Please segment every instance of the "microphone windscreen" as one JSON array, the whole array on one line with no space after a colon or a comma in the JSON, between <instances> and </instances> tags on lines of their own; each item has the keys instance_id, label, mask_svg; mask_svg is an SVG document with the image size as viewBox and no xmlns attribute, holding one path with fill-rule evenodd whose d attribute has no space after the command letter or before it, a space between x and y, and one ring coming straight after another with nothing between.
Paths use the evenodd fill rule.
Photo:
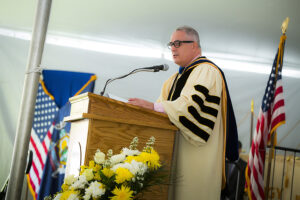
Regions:
<instances>
[{"instance_id":1,"label":"microphone windscreen","mask_svg":"<svg viewBox=\"0 0 300 200\"><path fill-rule=\"evenodd\" d=\"M163 68L162 71L167 71L169 68L170 67L166 64L163 64Z\"/></svg>"}]
</instances>

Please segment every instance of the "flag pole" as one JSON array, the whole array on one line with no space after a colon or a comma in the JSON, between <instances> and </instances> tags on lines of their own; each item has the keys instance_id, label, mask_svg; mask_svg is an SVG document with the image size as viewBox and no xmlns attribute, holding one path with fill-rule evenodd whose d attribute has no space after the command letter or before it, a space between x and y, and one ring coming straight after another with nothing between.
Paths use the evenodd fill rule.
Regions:
<instances>
[{"instance_id":1,"label":"flag pole","mask_svg":"<svg viewBox=\"0 0 300 200\"><path fill-rule=\"evenodd\" d=\"M254 101L252 98L251 103L251 117L250 121L251 119L250 124L250 144L249 149L251 149L252 142L253 136L253 124L254 110Z\"/></svg>"},{"instance_id":2,"label":"flag pole","mask_svg":"<svg viewBox=\"0 0 300 200\"><path fill-rule=\"evenodd\" d=\"M268 199L269 191L270 180L271 168L272 159L273 159L275 145L274 144L275 138L277 134L276 135L276 130L272 131L274 132L270 132L271 136L271 142L268 155L268 164L267 173L266 184L265 195L265 199ZM282 24L281 28L282 30L282 34L285 35L288 26L289 20L289 18L287 17ZM282 53L279 53L281 51L279 51L278 54L277 66L275 67L278 67L280 61L278 60L282 60ZM276 70L276 80L277 78L277 71L279 70ZM279 49L280 50L281 46L279 46ZM281 41L280 44L281 45L282 45ZM282 48L282 50L281 52L284 50Z\"/></svg>"},{"instance_id":3,"label":"flag pole","mask_svg":"<svg viewBox=\"0 0 300 200\"><path fill-rule=\"evenodd\" d=\"M40 75L40 67L46 35L50 12L52 0L39 0L37 5L36 12L35 21L33 29L29 52L23 89L20 112L18 120L17 128L14 145L12 162L9 179L8 188L5 200L21 200L21 193L24 180L26 163L28 151L29 144L34 112L35 101L37 94L38 86Z\"/></svg>"}]
</instances>

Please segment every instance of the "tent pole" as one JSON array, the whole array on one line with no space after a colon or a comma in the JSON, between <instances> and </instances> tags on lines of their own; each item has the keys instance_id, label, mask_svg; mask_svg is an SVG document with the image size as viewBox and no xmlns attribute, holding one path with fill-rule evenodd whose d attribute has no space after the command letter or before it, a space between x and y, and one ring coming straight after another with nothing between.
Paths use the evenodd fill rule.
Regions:
<instances>
[{"instance_id":1,"label":"tent pole","mask_svg":"<svg viewBox=\"0 0 300 200\"><path fill-rule=\"evenodd\" d=\"M39 70L41 62L44 46L47 30L51 7L52 0L39 0L37 4L36 13L32 36L27 63L22 96L21 103L21 109L19 115L15 139L14 143L12 163L11 167L7 193L6 196L6 200L21 200L21 193L24 180L25 170L28 151L31 132L37 93L40 74Z\"/></svg>"},{"instance_id":2,"label":"tent pole","mask_svg":"<svg viewBox=\"0 0 300 200\"><path fill-rule=\"evenodd\" d=\"M250 125L250 143L249 148L251 152L251 148L253 137L253 124L254 110L254 101L252 98L251 103L251 110Z\"/></svg>"}]
</instances>

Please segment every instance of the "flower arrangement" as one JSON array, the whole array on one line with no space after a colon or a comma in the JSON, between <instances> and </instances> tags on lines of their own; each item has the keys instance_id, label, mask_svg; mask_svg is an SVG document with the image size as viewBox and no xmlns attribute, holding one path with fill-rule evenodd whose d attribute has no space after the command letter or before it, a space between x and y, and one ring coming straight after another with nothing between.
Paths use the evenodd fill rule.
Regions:
<instances>
[{"instance_id":1,"label":"flower arrangement","mask_svg":"<svg viewBox=\"0 0 300 200\"><path fill-rule=\"evenodd\" d=\"M108 150L106 155L98 149L94 156L94 160L90 161L88 166L81 166L80 175L76 177L72 175L65 177L64 183L61 187L61 191L52 197L50 196L46 198L49 200L106 200L123 200L138 199L138 196L150 186L154 185L163 184L166 176L162 173L161 174L162 167L159 154L153 149L155 138L151 137L146 144L142 151L137 150L138 138L135 137L128 148L123 148L119 154L113 155L112 150Z\"/></svg>"}]
</instances>

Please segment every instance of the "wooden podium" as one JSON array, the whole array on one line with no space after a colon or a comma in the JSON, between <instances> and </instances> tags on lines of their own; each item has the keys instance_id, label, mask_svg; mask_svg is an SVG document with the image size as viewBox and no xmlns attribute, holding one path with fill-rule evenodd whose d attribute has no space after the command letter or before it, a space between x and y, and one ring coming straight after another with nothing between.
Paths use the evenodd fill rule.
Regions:
<instances>
[{"instance_id":1,"label":"wooden podium","mask_svg":"<svg viewBox=\"0 0 300 200\"><path fill-rule=\"evenodd\" d=\"M129 147L131 141L136 135L139 139L138 149L141 150L145 145L147 140L153 135L156 140L154 147L161 156L161 161L166 165L166 169L170 172L174 171L175 155L175 138L177 129L169 120L166 114L161 113L135 106L105 97L91 93L85 93L71 98L70 97L71 107L70 116L65 118L65 121L71 122L70 136L66 171L66 175L71 174L78 175L80 165L88 165L89 160L92 160L97 148L106 154L108 149L112 149L115 155L124 147ZM173 190L171 186L166 185L162 186L156 186L152 188L145 194L143 199L172 199Z\"/></svg>"}]
</instances>

